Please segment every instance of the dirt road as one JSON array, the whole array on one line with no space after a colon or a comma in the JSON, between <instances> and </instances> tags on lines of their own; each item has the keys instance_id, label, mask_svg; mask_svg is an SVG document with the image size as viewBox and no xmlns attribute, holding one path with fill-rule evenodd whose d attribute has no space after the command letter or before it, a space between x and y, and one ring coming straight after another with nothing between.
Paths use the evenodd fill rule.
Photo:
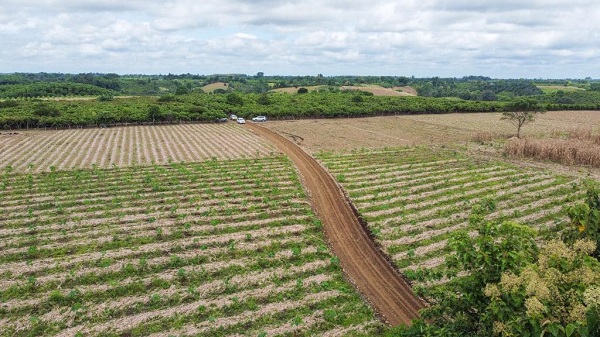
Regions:
<instances>
[{"instance_id":1,"label":"dirt road","mask_svg":"<svg viewBox=\"0 0 600 337\"><path fill-rule=\"evenodd\" d=\"M374 307L377 312L391 325L397 325L401 323L410 323L411 319L418 317L418 310L424 307L422 300L414 295L411 288L405 281L392 267L375 245L361 224L359 219L349 202L331 175L312 157L295 144L286 138L272 131L252 123L248 123L247 127L259 135L270 141L289 157L297 167L302 177L303 183L310 196L313 207L323 223L326 235L346 275L359 291Z\"/></svg>"}]
</instances>

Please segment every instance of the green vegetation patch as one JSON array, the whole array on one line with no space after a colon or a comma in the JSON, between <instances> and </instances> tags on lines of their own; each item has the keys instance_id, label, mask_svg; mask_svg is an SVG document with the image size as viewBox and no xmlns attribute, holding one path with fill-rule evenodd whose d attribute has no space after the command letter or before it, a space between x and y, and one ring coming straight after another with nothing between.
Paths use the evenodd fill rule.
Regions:
<instances>
[{"instance_id":1,"label":"green vegetation patch","mask_svg":"<svg viewBox=\"0 0 600 337\"><path fill-rule=\"evenodd\" d=\"M100 170L55 171L41 174L18 174L6 169L0 178L0 244L2 249L0 255L0 336L50 336L55 334L97 336L202 335L276 334L313 335L342 332L360 335L372 335L386 330L363 300L344 279L340 266L327 247L320 221L314 215L291 163L283 155L264 158L229 161L214 161Z\"/></svg>"}]
</instances>

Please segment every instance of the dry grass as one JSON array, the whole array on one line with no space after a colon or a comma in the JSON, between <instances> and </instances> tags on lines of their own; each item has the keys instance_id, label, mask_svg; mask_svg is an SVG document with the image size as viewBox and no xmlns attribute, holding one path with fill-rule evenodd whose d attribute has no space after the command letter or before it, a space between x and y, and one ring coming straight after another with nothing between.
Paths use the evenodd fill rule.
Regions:
<instances>
[{"instance_id":1,"label":"dry grass","mask_svg":"<svg viewBox=\"0 0 600 337\"><path fill-rule=\"evenodd\" d=\"M402 91L403 90L398 90L391 88L385 88L380 86L374 85L370 85L368 86L343 86L339 88L342 90L356 90L368 92L372 93L376 96L415 96L411 93Z\"/></svg>"},{"instance_id":2,"label":"dry grass","mask_svg":"<svg viewBox=\"0 0 600 337\"><path fill-rule=\"evenodd\" d=\"M456 113L438 115L436 114L406 115L360 118L322 119L312 119L277 121L271 121L263 125L290 137L295 138L304 148L316 153L322 150L345 150L365 148L379 148L420 144L449 144L473 141L474 134L481 133L481 137L498 137L495 139L506 139L516 134L516 128L510 124L500 120L501 113ZM524 127L522 131L523 136L546 137L557 129L564 134L571 130L583 129L591 125L600 125L600 111L549 111ZM596 128L593 132L600 133L600 129Z\"/></svg>"},{"instance_id":3,"label":"dry grass","mask_svg":"<svg viewBox=\"0 0 600 337\"><path fill-rule=\"evenodd\" d=\"M270 91L274 92L287 93L292 94L296 94L299 88L303 87L301 86L297 86L299 87L290 87L273 89ZM318 90L324 86L304 86L309 92Z\"/></svg>"},{"instance_id":4,"label":"dry grass","mask_svg":"<svg viewBox=\"0 0 600 337\"><path fill-rule=\"evenodd\" d=\"M417 96L416 90L411 87L402 87L386 88L376 85L367 85L365 86L342 86L338 89L343 90L358 90L372 93L376 96ZM281 92L285 93L296 94L300 87L289 87L285 88L279 88L270 90L273 92ZM316 91L327 86L307 86L303 87L311 91Z\"/></svg>"},{"instance_id":5,"label":"dry grass","mask_svg":"<svg viewBox=\"0 0 600 337\"><path fill-rule=\"evenodd\" d=\"M473 134L471 138L471 141L481 144L484 144L492 142L495 138L497 138L495 134L491 132L487 131L478 131Z\"/></svg>"},{"instance_id":6,"label":"dry grass","mask_svg":"<svg viewBox=\"0 0 600 337\"><path fill-rule=\"evenodd\" d=\"M202 87L201 89L205 92L207 93L211 93L215 91L217 89L221 89L228 90L228 84L223 82L215 82Z\"/></svg>"},{"instance_id":7,"label":"dry grass","mask_svg":"<svg viewBox=\"0 0 600 337\"><path fill-rule=\"evenodd\" d=\"M530 138L518 139L511 139L506 145L504 151L510 156L524 158L533 158L539 160L547 160L567 165L585 165L593 167L600 168L600 135L596 134L590 129L576 129L567 131L567 138L561 138L535 139Z\"/></svg>"},{"instance_id":8,"label":"dry grass","mask_svg":"<svg viewBox=\"0 0 600 337\"><path fill-rule=\"evenodd\" d=\"M600 145L600 134L596 134L590 129L572 129L568 131L568 138L570 139L574 139L578 140L585 141L598 145Z\"/></svg>"}]
</instances>

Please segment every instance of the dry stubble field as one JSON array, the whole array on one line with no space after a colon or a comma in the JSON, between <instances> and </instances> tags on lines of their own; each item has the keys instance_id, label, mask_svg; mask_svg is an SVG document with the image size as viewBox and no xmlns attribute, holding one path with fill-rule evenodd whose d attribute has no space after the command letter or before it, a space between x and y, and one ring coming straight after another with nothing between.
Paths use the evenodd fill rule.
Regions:
<instances>
[{"instance_id":1,"label":"dry stubble field","mask_svg":"<svg viewBox=\"0 0 600 337\"><path fill-rule=\"evenodd\" d=\"M295 141L313 153L323 150L347 150L359 148L377 148L423 144L448 144L469 141L475 132L490 132L502 135L516 134L516 128L505 121L500 120L501 114L497 113L470 113L468 114L408 115L344 119L294 120L286 121L270 121L266 126L285 135L295 135ZM551 111L539 116L537 120L523 128L523 134L534 136L548 134L560 130L564 131L579 128L589 129L595 127L596 131L600 131L600 111Z\"/></svg>"}]
</instances>

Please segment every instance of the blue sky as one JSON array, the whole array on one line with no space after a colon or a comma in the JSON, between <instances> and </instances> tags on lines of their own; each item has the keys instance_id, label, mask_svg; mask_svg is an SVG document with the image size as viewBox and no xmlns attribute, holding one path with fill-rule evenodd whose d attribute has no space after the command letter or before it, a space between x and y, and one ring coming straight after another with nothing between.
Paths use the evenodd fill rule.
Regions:
<instances>
[{"instance_id":1,"label":"blue sky","mask_svg":"<svg viewBox=\"0 0 600 337\"><path fill-rule=\"evenodd\" d=\"M497 1L379 0L277 0L159 0L3 0L0 10L0 72L113 72L123 74L191 73L197 74L232 73L254 74L261 71L268 75L344 75L447 76L483 75L500 78L600 78L600 3L596 0Z\"/></svg>"}]
</instances>

